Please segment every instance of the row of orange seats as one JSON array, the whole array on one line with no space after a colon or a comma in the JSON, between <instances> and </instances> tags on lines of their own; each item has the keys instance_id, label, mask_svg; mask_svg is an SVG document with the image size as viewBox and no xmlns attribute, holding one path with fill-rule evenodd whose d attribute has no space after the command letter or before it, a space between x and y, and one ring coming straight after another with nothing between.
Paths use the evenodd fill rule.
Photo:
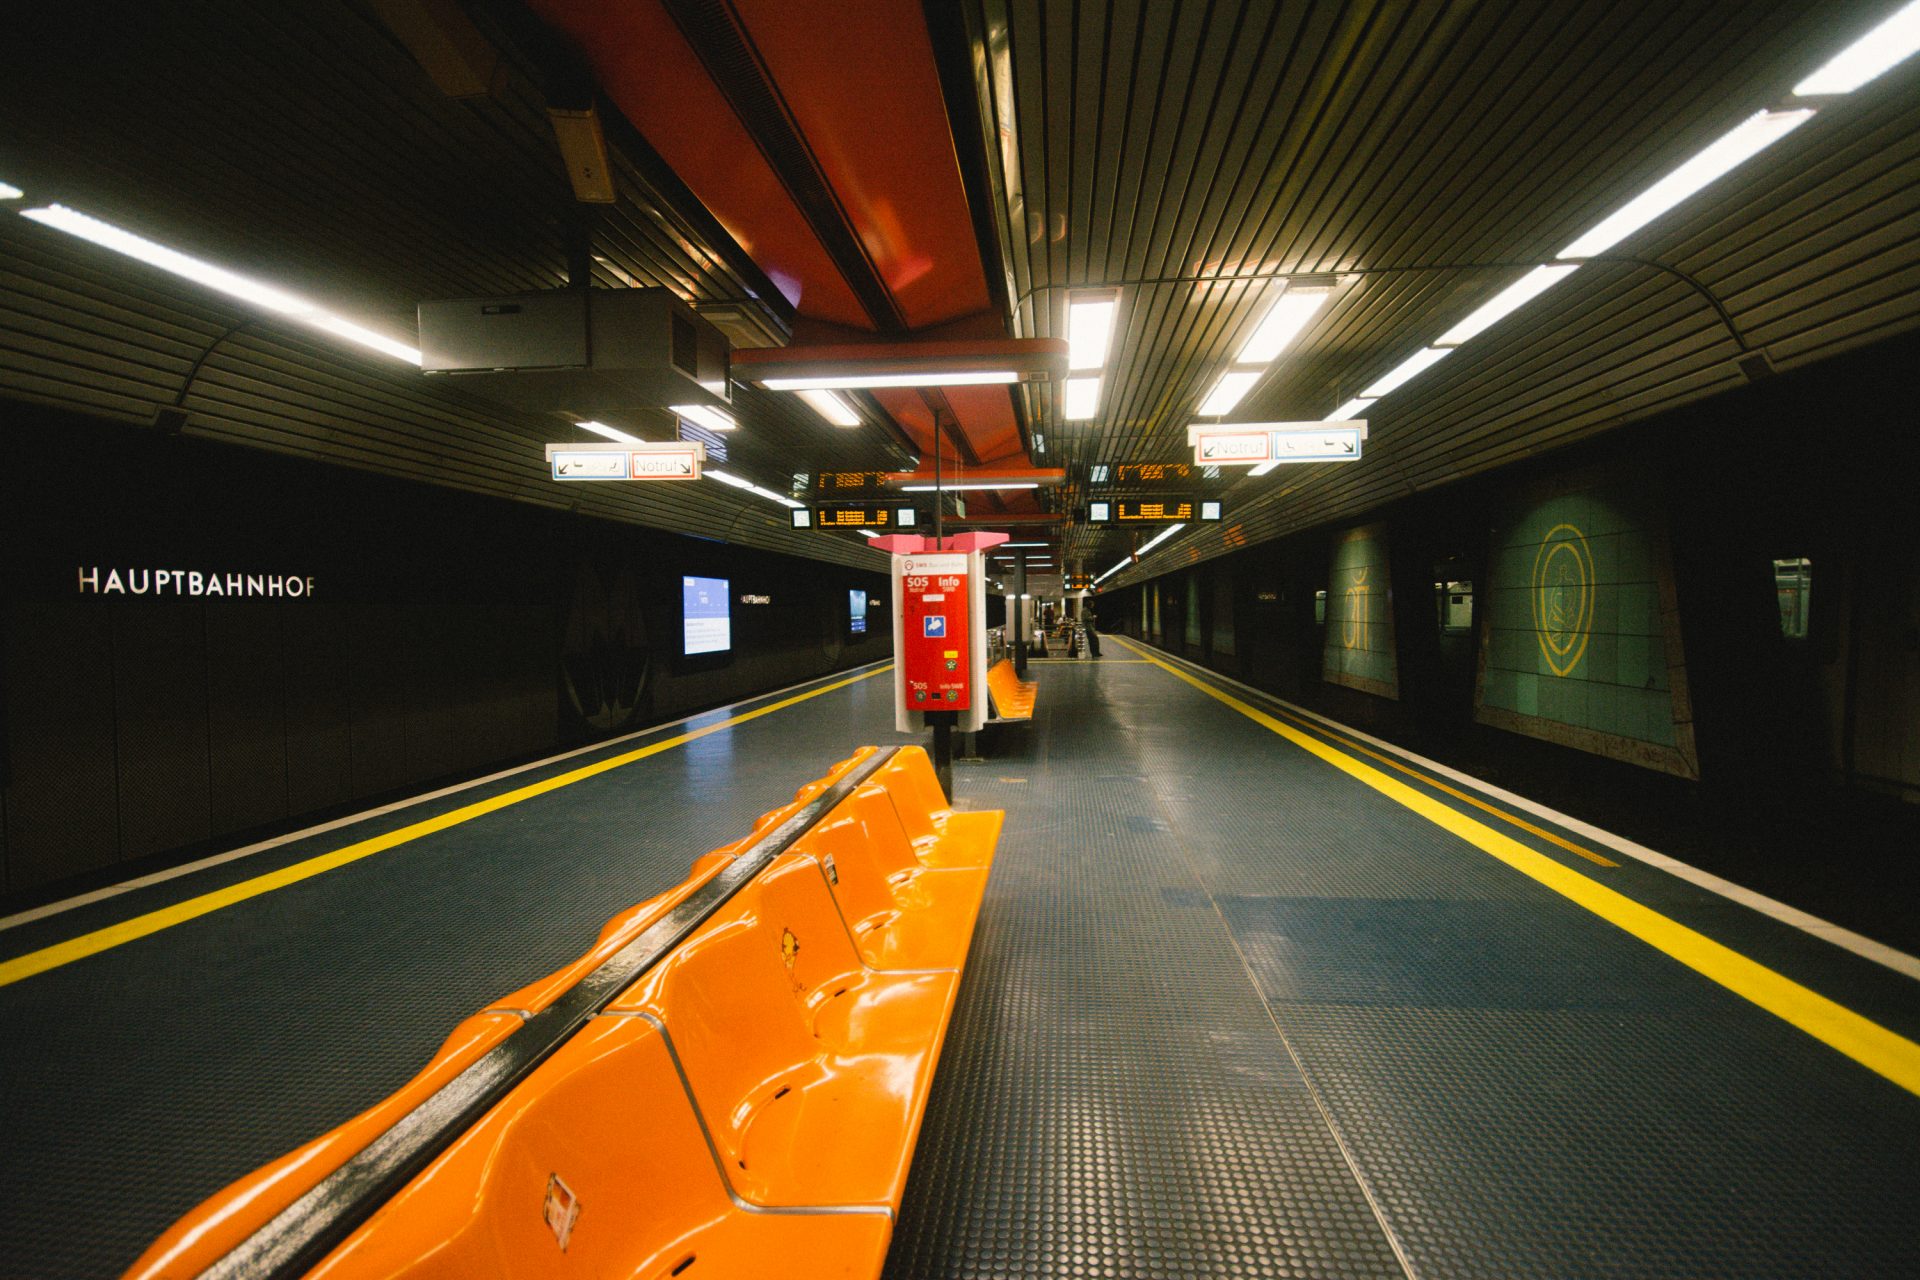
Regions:
<instances>
[{"instance_id":1,"label":"row of orange seats","mask_svg":"<svg viewBox=\"0 0 1920 1280\"><path fill-rule=\"evenodd\" d=\"M316 1277L618 1276L623 1277L873 1277L881 1269L1004 815L948 807L923 750L900 748L666 956L628 986L308 1273ZM236 1247L726 868L737 855L876 755L866 747L758 822L750 836L698 859L687 882L612 919L582 958L461 1023L423 1073L380 1105L215 1195L160 1238L128 1274L142 1279L195 1276L218 1266Z\"/></svg>"},{"instance_id":2,"label":"row of orange seats","mask_svg":"<svg viewBox=\"0 0 1920 1280\"><path fill-rule=\"evenodd\" d=\"M1032 718L1037 697L1038 683L1020 680L1012 659L1002 659L988 669L988 683L995 719L1006 721L1024 721Z\"/></svg>"}]
</instances>

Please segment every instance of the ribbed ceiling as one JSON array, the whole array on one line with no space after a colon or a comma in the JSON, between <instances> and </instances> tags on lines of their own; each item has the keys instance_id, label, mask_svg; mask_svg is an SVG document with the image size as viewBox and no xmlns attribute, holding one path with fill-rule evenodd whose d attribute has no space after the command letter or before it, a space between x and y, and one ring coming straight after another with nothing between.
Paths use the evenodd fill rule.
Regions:
<instances>
[{"instance_id":1,"label":"ribbed ceiling","mask_svg":"<svg viewBox=\"0 0 1920 1280\"><path fill-rule=\"evenodd\" d=\"M1096 422L1064 423L1056 396L1037 395L1029 408L1083 477L1089 465L1190 459L1185 427L1287 273L1342 273L1345 287L1230 419L1317 420L1699 148L1757 110L1784 101L1793 83L1890 10L1877 3L1258 4L972 0L970 10L1019 334L1059 335L1069 288L1121 285L1123 312ZM1205 487L1228 501L1227 523L1184 530L1144 563L1145 573L1331 519L1737 384L1741 347L1701 288L1719 301L1747 342L1785 369L1920 322L1914 263L1920 201L1920 75L1906 66L1822 113L1770 152L1619 246L1620 261L1599 262L1373 408L1367 458L1356 464L1282 468L1263 478L1225 477ZM1070 536L1069 556L1100 572L1126 554L1132 534L1083 528Z\"/></svg>"}]
</instances>

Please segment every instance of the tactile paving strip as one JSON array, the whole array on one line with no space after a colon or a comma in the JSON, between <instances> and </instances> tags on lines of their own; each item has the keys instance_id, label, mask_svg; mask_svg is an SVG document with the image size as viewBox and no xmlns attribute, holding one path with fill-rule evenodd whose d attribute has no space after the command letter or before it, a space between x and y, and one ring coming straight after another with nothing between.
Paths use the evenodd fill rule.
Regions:
<instances>
[{"instance_id":1,"label":"tactile paving strip","mask_svg":"<svg viewBox=\"0 0 1920 1280\"><path fill-rule=\"evenodd\" d=\"M1006 808L1008 818L885 1274L903 1280L943 1277L1327 1277L1404 1275L1382 1230L1264 1009L1212 906L1198 888L1143 774L1167 763L1141 747L1125 695L1103 700L1098 667L1046 667L1031 739L959 775L957 787L977 805Z\"/></svg>"}]
</instances>

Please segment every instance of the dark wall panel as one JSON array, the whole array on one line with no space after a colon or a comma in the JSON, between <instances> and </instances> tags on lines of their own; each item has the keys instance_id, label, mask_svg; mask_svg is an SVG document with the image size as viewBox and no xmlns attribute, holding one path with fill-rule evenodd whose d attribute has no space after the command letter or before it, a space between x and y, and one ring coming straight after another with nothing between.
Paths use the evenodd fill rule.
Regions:
<instances>
[{"instance_id":1,"label":"dark wall panel","mask_svg":"<svg viewBox=\"0 0 1920 1280\"><path fill-rule=\"evenodd\" d=\"M119 853L111 622L107 614L15 599L4 608L4 664L0 677L5 680L8 891L117 861Z\"/></svg>"},{"instance_id":2,"label":"dark wall panel","mask_svg":"<svg viewBox=\"0 0 1920 1280\"><path fill-rule=\"evenodd\" d=\"M847 634L847 588L885 600L884 575L342 470L189 438L168 437L53 411L0 403L0 553L4 673L4 893L17 896L142 857L165 860L299 825L314 812L377 800L624 732L885 656L890 648L884 603L857 644ZM727 577L735 602L731 653L692 661L679 654L681 574ZM299 589L273 595L205 591L209 575L299 580ZM53 464L51 441L93 460L84 474ZM175 572L200 579L201 590L176 586Z\"/></svg>"}]
</instances>

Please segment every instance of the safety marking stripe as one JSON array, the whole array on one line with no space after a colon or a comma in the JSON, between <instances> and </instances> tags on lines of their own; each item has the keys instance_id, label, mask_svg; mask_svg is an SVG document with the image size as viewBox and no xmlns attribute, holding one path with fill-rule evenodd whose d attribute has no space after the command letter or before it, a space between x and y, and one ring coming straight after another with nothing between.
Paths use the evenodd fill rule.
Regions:
<instances>
[{"instance_id":1,"label":"safety marking stripe","mask_svg":"<svg viewBox=\"0 0 1920 1280\"><path fill-rule=\"evenodd\" d=\"M890 664L802 693L709 725L536 782L217 890L98 929L0 963L0 988L77 961L257 896L280 889L409 842L486 815L890 671Z\"/></svg>"},{"instance_id":2,"label":"safety marking stripe","mask_svg":"<svg viewBox=\"0 0 1920 1280\"><path fill-rule=\"evenodd\" d=\"M1146 660L1589 911L1914 1094L1920 1095L1920 1046L1767 967L1525 845L1308 734L1139 649Z\"/></svg>"}]
</instances>

